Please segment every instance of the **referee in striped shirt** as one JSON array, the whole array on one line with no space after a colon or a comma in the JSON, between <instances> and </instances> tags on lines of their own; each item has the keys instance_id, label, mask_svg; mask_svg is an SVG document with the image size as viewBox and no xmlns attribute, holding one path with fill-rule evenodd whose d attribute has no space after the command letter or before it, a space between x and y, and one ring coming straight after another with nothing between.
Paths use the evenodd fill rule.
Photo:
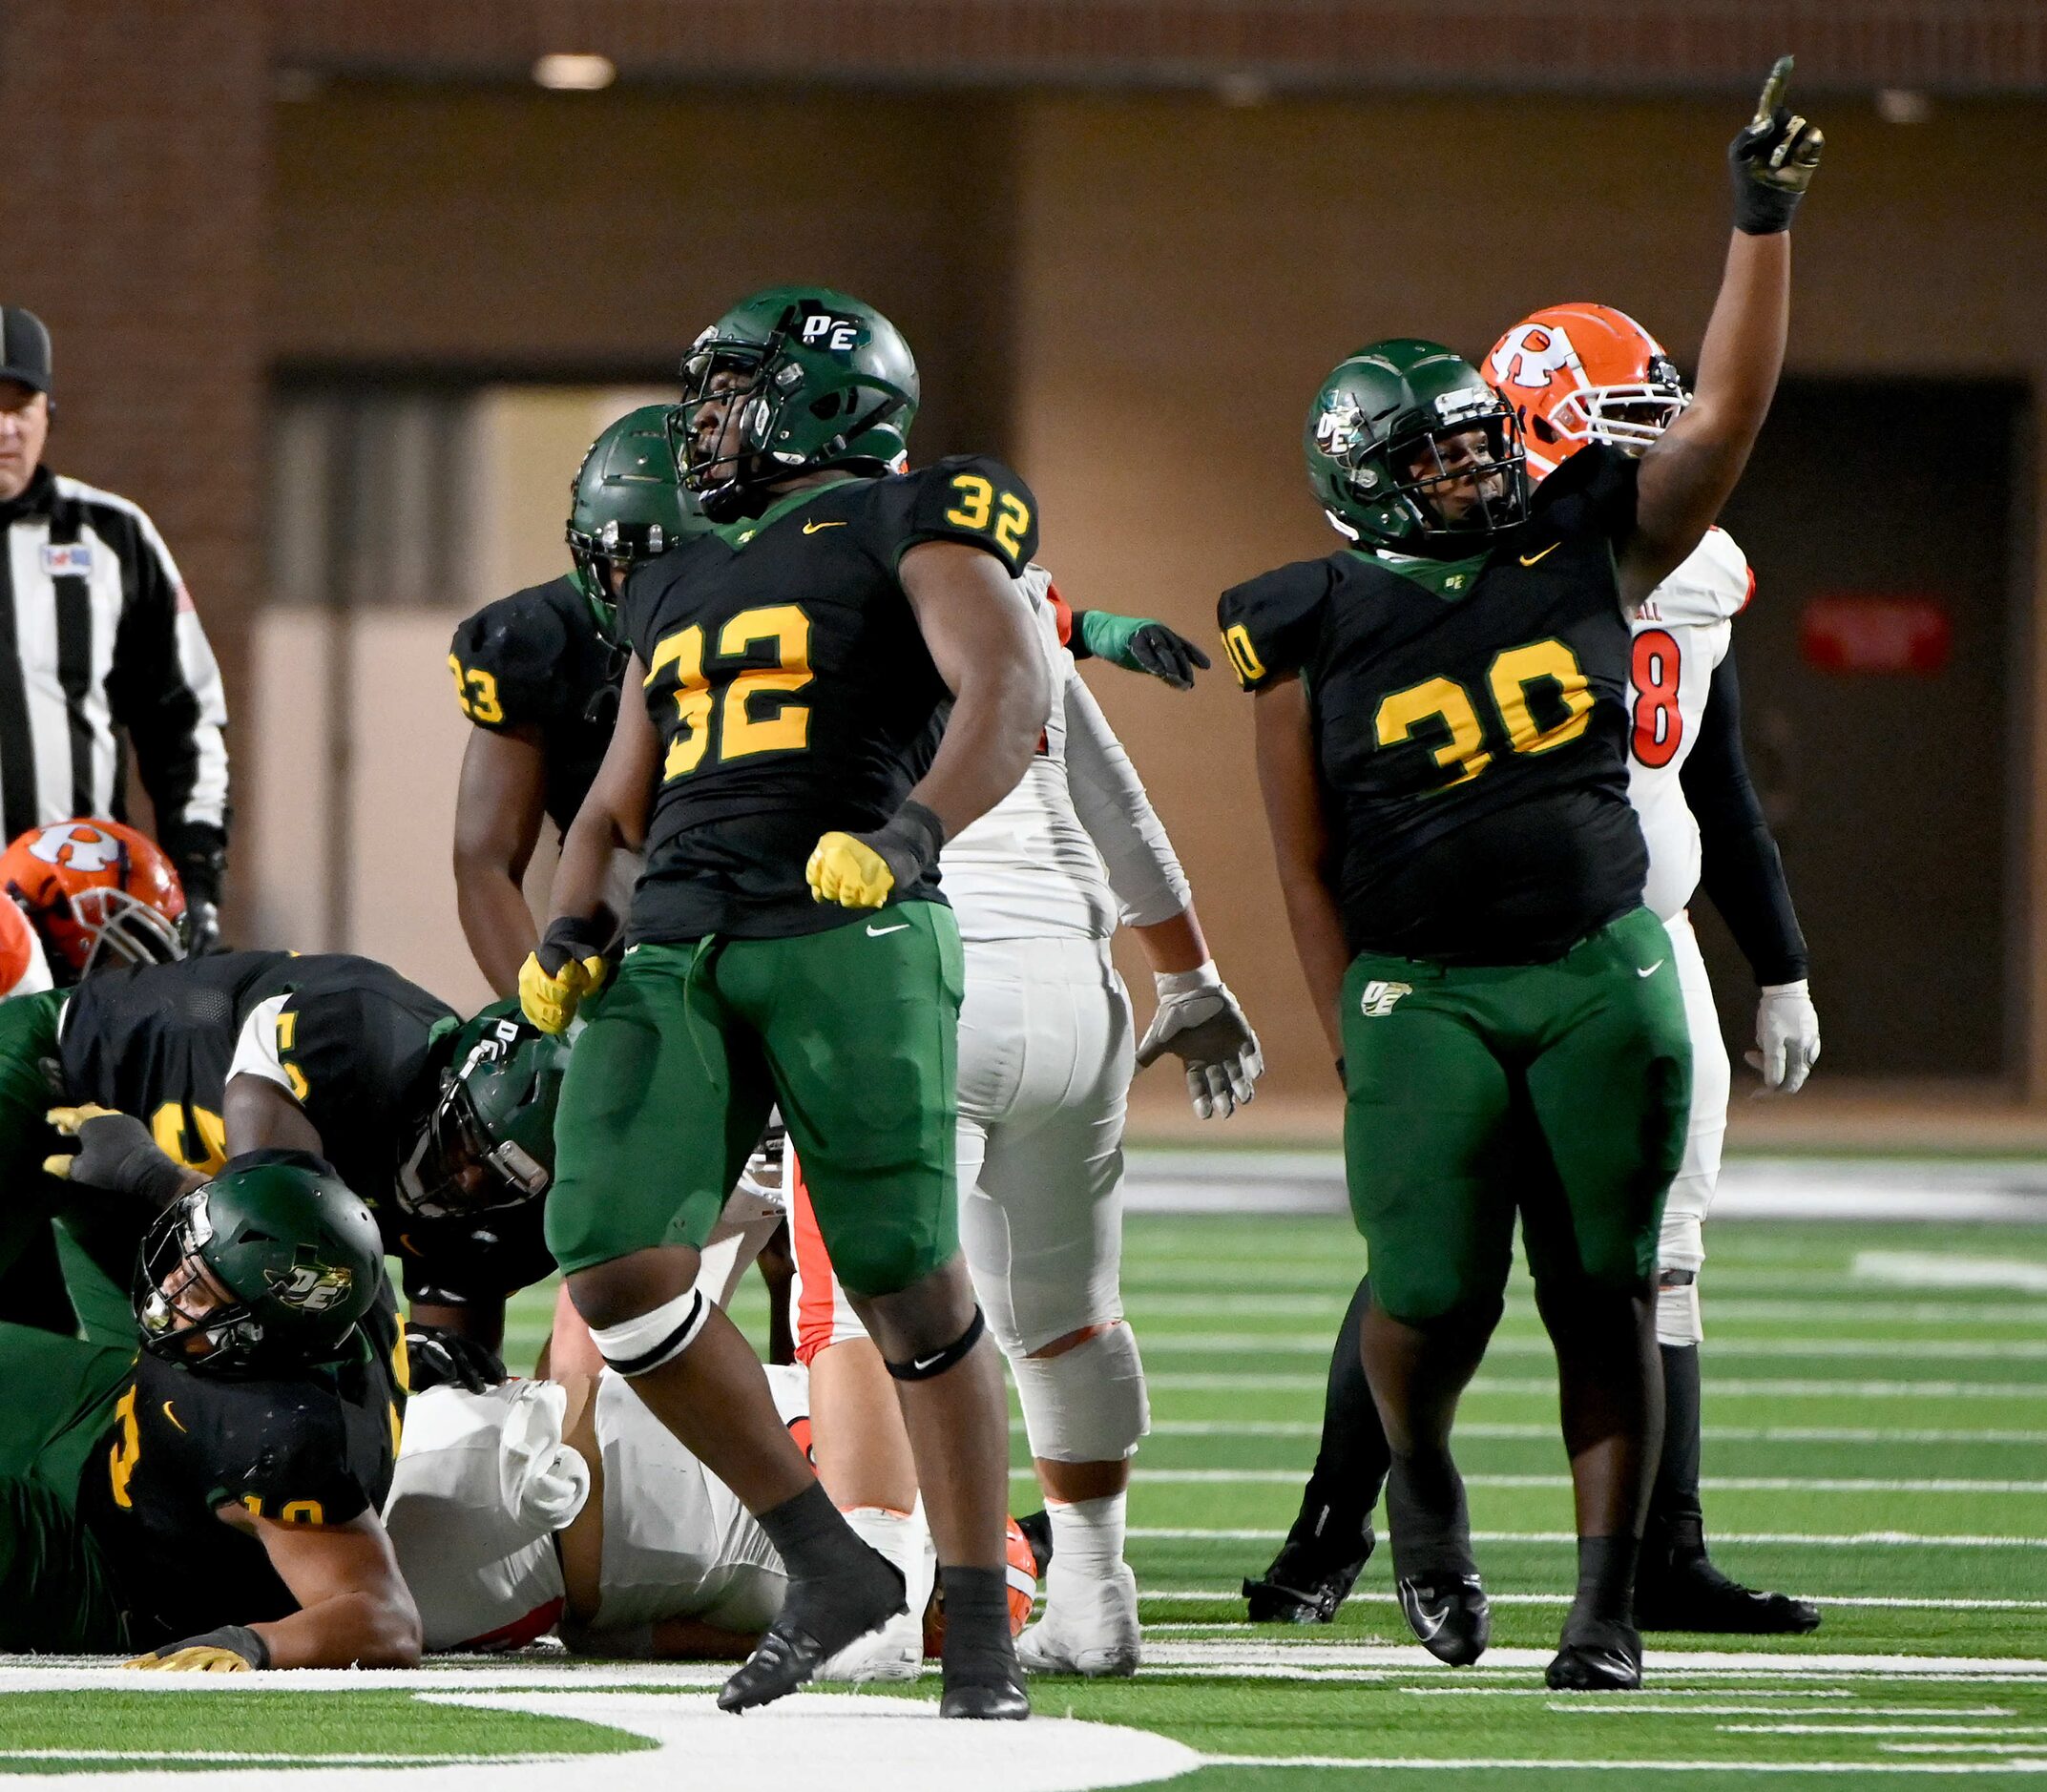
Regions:
<instances>
[{"instance_id":1,"label":"referee in striped shirt","mask_svg":"<svg viewBox=\"0 0 2047 1792\"><path fill-rule=\"evenodd\" d=\"M137 770L155 808L157 838L178 870L188 904L189 948L196 953L216 944L229 811L224 696L216 659L171 555L150 517L127 499L54 473L41 462L52 409L50 333L32 312L0 304L0 843L34 826L93 815L124 820L126 743L132 740Z\"/></svg>"}]
</instances>

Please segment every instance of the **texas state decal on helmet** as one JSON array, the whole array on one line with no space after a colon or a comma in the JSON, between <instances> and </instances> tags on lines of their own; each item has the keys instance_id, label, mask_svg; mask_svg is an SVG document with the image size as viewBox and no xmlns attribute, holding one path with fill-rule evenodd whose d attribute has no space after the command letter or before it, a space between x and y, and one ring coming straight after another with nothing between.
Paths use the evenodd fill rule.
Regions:
<instances>
[{"instance_id":1,"label":"texas state decal on helmet","mask_svg":"<svg viewBox=\"0 0 2047 1792\"><path fill-rule=\"evenodd\" d=\"M60 981L71 983L106 965L168 962L182 957L185 901L178 875L161 848L133 827L108 820L81 819L33 828L17 837L0 856L0 886L27 915L48 949L52 969Z\"/></svg>"},{"instance_id":2,"label":"texas state decal on helmet","mask_svg":"<svg viewBox=\"0 0 2047 1792\"><path fill-rule=\"evenodd\" d=\"M1530 475L1538 480L1589 442L1603 442L1638 456L1656 440L1691 400L1675 365L1659 344L1638 322L1617 308L1587 302L1574 302L1538 309L1510 328L1492 347L1482 370L1487 381L1515 411L1521 423Z\"/></svg>"}]
</instances>

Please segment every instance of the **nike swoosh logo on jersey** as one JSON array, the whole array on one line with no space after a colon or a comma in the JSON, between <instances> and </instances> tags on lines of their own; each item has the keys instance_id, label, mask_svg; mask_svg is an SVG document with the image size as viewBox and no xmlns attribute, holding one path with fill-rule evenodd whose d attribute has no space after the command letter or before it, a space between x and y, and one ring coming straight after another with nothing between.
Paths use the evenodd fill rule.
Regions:
<instances>
[{"instance_id":1,"label":"nike swoosh logo on jersey","mask_svg":"<svg viewBox=\"0 0 2047 1792\"><path fill-rule=\"evenodd\" d=\"M1519 564L1523 567L1531 567L1556 550L1561 543L1554 542L1533 555L1523 555L1519 557Z\"/></svg>"},{"instance_id":2,"label":"nike swoosh logo on jersey","mask_svg":"<svg viewBox=\"0 0 2047 1792\"><path fill-rule=\"evenodd\" d=\"M1639 978L1646 978L1661 968L1666 960L1660 959L1646 969L1639 969L1636 973Z\"/></svg>"},{"instance_id":3,"label":"nike swoosh logo on jersey","mask_svg":"<svg viewBox=\"0 0 2047 1792\"><path fill-rule=\"evenodd\" d=\"M187 1428L177 1419L170 1400L164 1400L163 1405L163 1412L167 1420L181 1432L187 1432Z\"/></svg>"},{"instance_id":4,"label":"nike swoosh logo on jersey","mask_svg":"<svg viewBox=\"0 0 2047 1792\"><path fill-rule=\"evenodd\" d=\"M879 937L908 928L909 924L905 923L884 927L877 927L870 924L866 928L867 934L870 937Z\"/></svg>"},{"instance_id":5,"label":"nike swoosh logo on jersey","mask_svg":"<svg viewBox=\"0 0 2047 1792\"><path fill-rule=\"evenodd\" d=\"M825 529L848 526L845 520L838 521L806 522L802 531L807 536Z\"/></svg>"}]
</instances>

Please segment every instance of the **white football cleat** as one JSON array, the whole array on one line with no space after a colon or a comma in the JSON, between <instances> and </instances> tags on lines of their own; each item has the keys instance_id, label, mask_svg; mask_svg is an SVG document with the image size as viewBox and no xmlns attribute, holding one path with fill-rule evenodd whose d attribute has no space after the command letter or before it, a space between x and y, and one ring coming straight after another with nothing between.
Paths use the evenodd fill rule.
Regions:
<instances>
[{"instance_id":1,"label":"white football cleat","mask_svg":"<svg viewBox=\"0 0 2047 1792\"><path fill-rule=\"evenodd\" d=\"M1136 1673L1141 1655L1137 1586L1132 1569L1120 1562L1107 1578L1087 1577L1069 1570L1063 1573L1056 1554L1047 1568L1044 1615L1017 1638L1017 1657L1030 1673L1079 1675L1090 1677L1129 1677Z\"/></svg>"}]
</instances>

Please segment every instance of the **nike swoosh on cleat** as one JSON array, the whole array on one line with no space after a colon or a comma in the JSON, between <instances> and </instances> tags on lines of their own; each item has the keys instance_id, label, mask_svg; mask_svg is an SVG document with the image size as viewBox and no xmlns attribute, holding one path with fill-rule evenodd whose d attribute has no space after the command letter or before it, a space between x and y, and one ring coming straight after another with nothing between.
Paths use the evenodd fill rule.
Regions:
<instances>
[{"instance_id":1,"label":"nike swoosh on cleat","mask_svg":"<svg viewBox=\"0 0 2047 1792\"><path fill-rule=\"evenodd\" d=\"M900 930L906 930L910 924L897 924L893 926L883 927L877 927L869 924L865 930L869 937L880 937Z\"/></svg>"},{"instance_id":2,"label":"nike swoosh on cleat","mask_svg":"<svg viewBox=\"0 0 2047 1792\"><path fill-rule=\"evenodd\" d=\"M1646 969L1639 969L1636 974L1640 978L1646 978L1661 968L1665 961L1661 959Z\"/></svg>"},{"instance_id":3,"label":"nike swoosh on cleat","mask_svg":"<svg viewBox=\"0 0 2047 1792\"><path fill-rule=\"evenodd\" d=\"M1446 1608L1431 1614L1416 1606L1411 1612L1413 1625L1422 1641L1432 1640L1441 1631L1450 1614Z\"/></svg>"},{"instance_id":4,"label":"nike swoosh on cleat","mask_svg":"<svg viewBox=\"0 0 2047 1792\"><path fill-rule=\"evenodd\" d=\"M845 520L839 521L806 522L802 531L806 535L812 534L825 529L848 526Z\"/></svg>"},{"instance_id":5,"label":"nike swoosh on cleat","mask_svg":"<svg viewBox=\"0 0 2047 1792\"><path fill-rule=\"evenodd\" d=\"M1519 555L1519 564L1523 567L1531 567L1556 550L1560 542L1554 542L1533 555Z\"/></svg>"}]
</instances>

